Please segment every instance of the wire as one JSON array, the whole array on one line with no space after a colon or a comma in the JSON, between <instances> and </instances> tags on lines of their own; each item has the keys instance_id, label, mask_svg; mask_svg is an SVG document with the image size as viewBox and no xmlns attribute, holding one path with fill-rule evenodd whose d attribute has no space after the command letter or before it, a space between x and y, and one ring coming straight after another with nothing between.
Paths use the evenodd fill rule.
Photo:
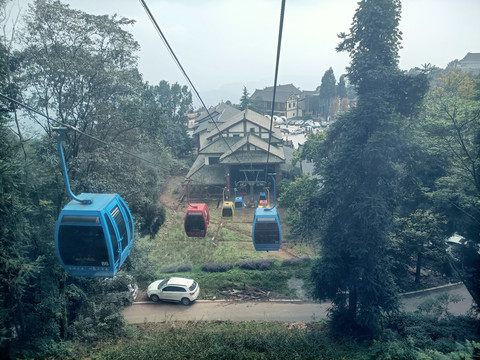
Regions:
<instances>
[{"instance_id":1,"label":"wire","mask_svg":"<svg viewBox=\"0 0 480 360\"><path fill-rule=\"evenodd\" d=\"M5 99L23 107L28 110L37 114L49 120L75 131L80 134L92 139L96 141L120 151L133 157L148 163L157 167L161 167L159 165L141 157L124 150L117 146L112 144L93 136L86 133L71 125L62 123L62 122L52 118L29 106L0 93L0 97L2 97Z\"/></svg>"},{"instance_id":2,"label":"wire","mask_svg":"<svg viewBox=\"0 0 480 360\"><path fill-rule=\"evenodd\" d=\"M283 29L284 16L285 8L285 4L286 0L282 0L279 31L277 48L276 63L274 81L273 91L272 110L270 124L269 140L268 143L267 158L265 174L265 182L267 182L268 170L268 166L270 154L271 141L273 124L276 92L278 74L280 54L281 45Z\"/></svg>"},{"instance_id":3,"label":"wire","mask_svg":"<svg viewBox=\"0 0 480 360\"><path fill-rule=\"evenodd\" d=\"M208 115L213 122L220 136L226 144L231 152L235 157L238 162L239 160L226 140L219 128L217 124L201 97L199 93L193 84L174 52L160 28L153 15L144 0L140 0L140 1L157 32L166 46L170 54L191 87L195 94L197 98L205 109Z\"/></svg>"}]
</instances>

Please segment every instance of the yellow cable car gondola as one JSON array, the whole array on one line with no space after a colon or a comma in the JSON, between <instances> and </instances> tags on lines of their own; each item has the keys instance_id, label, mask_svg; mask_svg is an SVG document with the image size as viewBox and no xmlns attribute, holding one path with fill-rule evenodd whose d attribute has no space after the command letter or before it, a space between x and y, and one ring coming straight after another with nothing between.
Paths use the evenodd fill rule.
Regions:
<instances>
[{"instance_id":1,"label":"yellow cable car gondola","mask_svg":"<svg viewBox=\"0 0 480 360\"><path fill-rule=\"evenodd\" d=\"M223 193L223 198L222 213L222 217L225 218L232 218L234 215L234 203L231 201L226 201L225 198L225 189L227 188L224 188Z\"/></svg>"}]
</instances>

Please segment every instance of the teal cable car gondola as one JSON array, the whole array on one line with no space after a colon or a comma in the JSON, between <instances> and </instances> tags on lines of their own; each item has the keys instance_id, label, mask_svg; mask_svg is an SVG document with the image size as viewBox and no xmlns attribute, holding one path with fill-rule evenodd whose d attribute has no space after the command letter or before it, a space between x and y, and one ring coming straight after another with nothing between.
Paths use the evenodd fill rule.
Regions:
<instances>
[{"instance_id":1,"label":"teal cable car gondola","mask_svg":"<svg viewBox=\"0 0 480 360\"><path fill-rule=\"evenodd\" d=\"M252 230L252 239L256 251L276 251L280 249L282 239L280 219L278 211L276 207L275 178L274 181L274 199L275 203L273 207L270 208L258 207L255 211Z\"/></svg>"},{"instance_id":2,"label":"teal cable car gondola","mask_svg":"<svg viewBox=\"0 0 480 360\"><path fill-rule=\"evenodd\" d=\"M234 188L235 198L234 202L234 206L235 210L240 210L244 208L244 201L243 196L237 196L237 188Z\"/></svg>"},{"instance_id":3,"label":"teal cable car gondola","mask_svg":"<svg viewBox=\"0 0 480 360\"><path fill-rule=\"evenodd\" d=\"M132 216L125 201L117 194L103 194L85 193L75 196L71 191L63 153L62 142L66 129L62 127L57 142L66 189L72 199L62 210L57 221L55 235L55 246L57 256L62 266L71 276L94 277L114 277L130 253L134 237L134 228Z\"/></svg>"}]
</instances>

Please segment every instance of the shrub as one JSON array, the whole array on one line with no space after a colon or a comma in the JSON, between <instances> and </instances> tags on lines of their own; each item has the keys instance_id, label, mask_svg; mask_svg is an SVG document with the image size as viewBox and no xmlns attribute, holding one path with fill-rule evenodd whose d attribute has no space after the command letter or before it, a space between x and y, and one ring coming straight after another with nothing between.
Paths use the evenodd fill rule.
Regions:
<instances>
[{"instance_id":1,"label":"shrub","mask_svg":"<svg viewBox=\"0 0 480 360\"><path fill-rule=\"evenodd\" d=\"M171 266L169 267L168 267L161 269L161 272L164 273L173 273L177 272L177 267L175 266Z\"/></svg>"},{"instance_id":2,"label":"shrub","mask_svg":"<svg viewBox=\"0 0 480 360\"><path fill-rule=\"evenodd\" d=\"M201 266L202 271L209 272L225 272L230 270L234 267L233 266L232 264L222 263L208 263Z\"/></svg>"},{"instance_id":3,"label":"shrub","mask_svg":"<svg viewBox=\"0 0 480 360\"><path fill-rule=\"evenodd\" d=\"M300 266L306 263L308 263L311 259L308 257L303 257L301 258L291 258L283 260L281 265L282 267L287 266Z\"/></svg>"},{"instance_id":4,"label":"shrub","mask_svg":"<svg viewBox=\"0 0 480 360\"><path fill-rule=\"evenodd\" d=\"M185 272L189 272L192 270L192 266L189 264L180 264L182 265L175 266L171 266L161 269L161 272L164 273L168 273Z\"/></svg>"},{"instance_id":5,"label":"shrub","mask_svg":"<svg viewBox=\"0 0 480 360\"><path fill-rule=\"evenodd\" d=\"M177 271L178 272L188 272L192 271L192 266L189 264L182 264L178 266Z\"/></svg>"},{"instance_id":6,"label":"shrub","mask_svg":"<svg viewBox=\"0 0 480 360\"><path fill-rule=\"evenodd\" d=\"M274 264L274 260L272 259L262 259L258 260L249 260L239 261L236 265L242 269L255 270L267 270L271 268Z\"/></svg>"},{"instance_id":7,"label":"shrub","mask_svg":"<svg viewBox=\"0 0 480 360\"><path fill-rule=\"evenodd\" d=\"M148 235L150 236L150 239L153 239L158 232L161 226L164 222L166 217L166 211L164 207L159 205L150 203L146 203L138 212L143 218L143 222L140 228L140 232L143 236Z\"/></svg>"}]
</instances>

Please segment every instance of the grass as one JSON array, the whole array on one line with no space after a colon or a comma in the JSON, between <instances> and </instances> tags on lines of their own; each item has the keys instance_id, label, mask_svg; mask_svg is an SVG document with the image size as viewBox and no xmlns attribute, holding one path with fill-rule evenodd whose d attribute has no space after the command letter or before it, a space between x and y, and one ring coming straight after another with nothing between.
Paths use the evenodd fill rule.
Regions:
<instances>
[{"instance_id":1,"label":"grass","mask_svg":"<svg viewBox=\"0 0 480 360\"><path fill-rule=\"evenodd\" d=\"M290 296L291 291L287 286L287 280L292 277L299 277L308 283L310 276L310 263L305 264L299 267L281 267L281 260L291 255L281 252L256 252L251 239L252 223L254 209L250 208L236 211L234 218L226 219L221 217L221 208L216 209L216 203L209 203L210 215L210 222L206 236L202 238L187 237L184 231L184 214L182 210L176 212L168 211L166 225L153 240L146 238L140 239L136 245L136 251L140 251L141 255L136 255L137 268L142 266L144 286L151 280L176 275L174 274L162 274L161 269L182 264L192 264L192 272L176 274L186 277L191 277L197 280L201 285L203 298L211 298L218 295L219 291L234 287L249 289L263 289L273 292L273 296L283 297ZM274 268L266 271L246 270L237 267L225 273L206 273L201 270L201 265L209 263L228 263L234 265L239 261L269 259L276 260ZM296 243L288 241L293 245L288 251L300 257L311 256L315 254L312 248L300 242Z\"/></svg>"},{"instance_id":2,"label":"grass","mask_svg":"<svg viewBox=\"0 0 480 360\"><path fill-rule=\"evenodd\" d=\"M474 340L476 336L474 327L468 333L457 339L450 338L442 325L437 328L439 336L436 344L423 345L415 335L408 337L408 342L404 335L397 334L386 328L377 339L355 339L347 337L336 338L330 333L328 323L324 321L315 323L243 322L196 322L169 322L143 325L139 327L131 339L124 339L117 341L106 342L95 348L71 350L72 358L111 359L121 360L126 359L152 359L160 357L164 359L307 359L363 360L376 359L429 359L433 360L448 359L474 359L480 348L480 344ZM413 326L407 318L405 328Z\"/></svg>"},{"instance_id":3,"label":"grass","mask_svg":"<svg viewBox=\"0 0 480 360\"><path fill-rule=\"evenodd\" d=\"M197 280L201 287L201 299L209 299L222 297L221 292L228 289L236 289L248 291L258 289L271 292L271 298L295 298L295 292L287 286L287 281L293 277L303 280L307 284L311 284L310 275L311 263L306 263L300 266L293 266L287 267L281 266L281 261L276 261L273 267L268 270L250 270L240 269L237 265L230 270L225 272L216 272L212 273L202 271L200 265L193 266L192 272L174 273L164 274L158 273L158 278L173 276L191 277Z\"/></svg>"}]
</instances>

